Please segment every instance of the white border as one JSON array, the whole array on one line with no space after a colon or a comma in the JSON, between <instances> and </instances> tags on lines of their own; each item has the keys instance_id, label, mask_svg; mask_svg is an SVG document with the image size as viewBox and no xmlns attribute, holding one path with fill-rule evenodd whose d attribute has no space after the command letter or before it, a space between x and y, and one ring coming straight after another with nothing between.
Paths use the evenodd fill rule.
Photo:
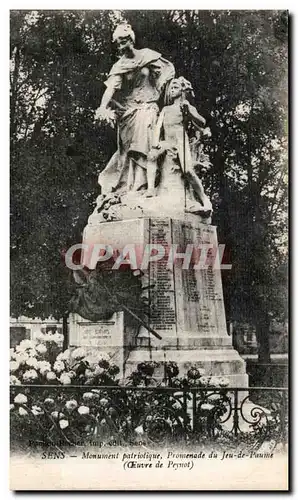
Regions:
<instances>
[{"instance_id":1,"label":"white border","mask_svg":"<svg viewBox=\"0 0 298 500\"><path fill-rule=\"evenodd\" d=\"M9 92L8 58L9 54L9 9L83 9L131 9L140 10L140 2L128 0L124 1L104 1L87 0L83 2L64 0L61 6L61 1L55 0L47 1L35 0L30 6L28 1L10 1L10 2L1 8L1 64L2 72L0 97L1 121L1 175L0 179L1 193L0 200L2 205L0 211L2 236L1 253L2 272L1 283L1 326L2 340L1 347L2 361L0 365L2 371L1 375L1 402L5 401L7 404L6 408L1 405L1 445L2 451L1 472L2 498L10 498L14 494L8 491L8 459L8 435L8 352L9 313L8 300L8 289L9 281L8 277L9 257L8 249L9 229L8 223L9 201L9 104ZM292 230L292 244L293 268L292 272L293 288L293 297L292 308L293 312L298 310L294 299L298 298L295 288L295 283L298 283L298 271L294 261L296 236L296 224L298 212L297 179L294 145L296 137L294 125L297 119L297 97L295 100L295 94L297 78L297 42L296 27L297 2L292 1L287 3L279 1L267 0L234 1L224 2L217 0L210 0L206 3L186 0L184 2L173 0L156 1L151 0L150 2L142 2L142 9L209 9L244 9L248 10L259 9L282 10L288 9L292 17L292 65L294 66L292 76L292 90L291 95L294 100L294 111L292 111L292 163L291 167L292 179L292 195L293 207L291 218L294 222ZM296 352L297 343L294 342L297 330L296 315L293 313L292 338L292 347L295 347L295 351L292 355L293 366L295 366L294 359ZM292 381L295 390L297 370ZM203 497L210 498L210 495L199 493ZM58 493L56 498L61 498L64 493ZM86 494L78 494L79 497L84 498ZM294 470L292 470L293 482L294 487ZM292 453L296 443L292 444ZM262 494L253 493L254 497Z\"/></svg>"}]
</instances>

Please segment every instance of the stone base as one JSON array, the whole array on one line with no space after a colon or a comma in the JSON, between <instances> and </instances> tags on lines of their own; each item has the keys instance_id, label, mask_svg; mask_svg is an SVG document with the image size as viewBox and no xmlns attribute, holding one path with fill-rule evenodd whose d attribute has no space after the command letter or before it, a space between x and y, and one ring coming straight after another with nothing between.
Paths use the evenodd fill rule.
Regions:
<instances>
[{"instance_id":1,"label":"stone base","mask_svg":"<svg viewBox=\"0 0 298 500\"><path fill-rule=\"evenodd\" d=\"M179 369L179 376L184 376L190 367L194 365L198 368L203 368L206 375L218 376L222 376L228 380L230 387L248 387L248 376L246 373L246 363L235 349L191 349L178 349L164 350L151 348L136 348L130 352L129 356L125 364L124 376L127 377L136 369L138 363L152 361L157 362L159 366L156 368L154 376L159 379L164 378L164 363L168 361L176 362Z\"/></svg>"},{"instance_id":2,"label":"stone base","mask_svg":"<svg viewBox=\"0 0 298 500\"><path fill-rule=\"evenodd\" d=\"M97 226L101 223L116 221L130 220L138 218L155 218L160 217L160 214L166 214L168 218L184 219L188 216L197 218L197 222L208 224L212 223L211 222L212 207L210 202L207 208L192 199L187 199L185 208L184 195L183 189L180 193L167 191L162 193L158 196L154 196L149 198L146 197L146 191L142 192L131 192L122 196L110 194L111 195L99 195L96 208L89 218L88 223L89 228L93 226Z\"/></svg>"},{"instance_id":3,"label":"stone base","mask_svg":"<svg viewBox=\"0 0 298 500\"><path fill-rule=\"evenodd\" d=\"M94 355L99 351L107 353L120 368L120 378L126 378L136 369L139 363L153 361L159 364L155 370L154 377L159 380L164 379L164 363L171 361L177 363L179 370L179 376L185 376L189 368L194 365L199 368L203 368L206 375L221 376L225 377L229 382L229 387L248 387L248 376L246 372L246 363L232 346L231 336L199 336L181 335L175 344L172 337L163 337L163 346L154 345L155 341L147 331L137 337L129 326L124 313L115 313L110 319L105 321L91 322L74 313L70 317L70 346L84 348L88 357L92 361Z\"/></svg>"},{"instance_id":4,"label":"stone base","mask_svg":"<svg viewBox=\"0 0 298 500\"><path fill-rule=\"evenodd\" d=\"M123 325L113 332L110 336L121 351L122 344L123 377L127 377L134 371L139 363L146 361L156 361L159 366L155 373L160 380L164 377L164 361L170 361L178 363L180 377L185 374L191 365L197 365L205 370L206 375L223 376L228 378L231 386L248 387L248 379L245 362L233 347L231 338L227 333L216 228L192 214L180 213L174 214L176 210L185 210L172 196L173 217L160 217L154 215L131 218L104 223L89 223L84 232L83 242L92 250L96 244L110 245L120 255L125 247L134 249L136 258L136 269L142 269L141 277L143 289L143 295L147 300L149 307L149 314L146 322L152 333L141 322L134 330L129 327L128 318L123 318ZM149 245L158 245L164 249L164 255L159 259L152 258L148 266L144 266L145 248ZM198 255L205 244L210 249L213 257L199 266ZM160 213L155 198L144 199L142 206L156 210L155 214ZM83 252L82 263L90 269L96 267L96 261L91 266L90 251ZM188 265L184 265L184 258L189 244L193 253ZM170 256L175 248L180 256L171 260ZM101 334L98 330L96 342L99 348ZM84 335L84 341L88 341L89 332ZM83 341L79 339L78 345ZM158 336L153 336L152 331Z\"/></svg>"},{"instance_id":5,"label":"stone base","mask_svg":"<svg viewBox=\"0 0 298 500\"><path fill-rule=\"evenodd\" d=\"M84 349L88 360L92 363L98 352L103 352L109 355L112 360L120 369L120 377L123 378L124 376L125 363L129 353L135 344L135 332L127 320L126 315L122 312L118 312L113 314L109 320L103 320L95 322L88 321L77 314L71 314L69 324L69 347L80 347Z\"/></svg>"}]
</instances>

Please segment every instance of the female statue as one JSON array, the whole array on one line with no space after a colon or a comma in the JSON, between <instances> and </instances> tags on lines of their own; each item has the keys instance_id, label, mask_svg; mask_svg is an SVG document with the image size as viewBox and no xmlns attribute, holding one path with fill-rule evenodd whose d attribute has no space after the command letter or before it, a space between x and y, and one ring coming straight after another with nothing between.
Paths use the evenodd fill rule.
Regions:
<instances>
[{"instance_id":1,"label":"female statue","mask_svg":"<svg viewBox=\"0 0 298 500\"><path fill-rule=\"evenodd\" d=\"M159 112L158 101L167 82L174 77L174 66L168 61L161 57L161 54L147 48L139 50L134 48L135 36L129 24L121 24L116 29L113 35L113 41L116 42L121 56L113 66L105 83L106 87L100 106L96 112L95 118L104 120L113 126L117 120L118 130L117 134L118 148L106 167L99 175L99 183L104 194L114 191L126 193L130 191L136 191L147 184L146 170L147 166L147 155L152 146L152 136Z\"/></svg>"}]
</instances>

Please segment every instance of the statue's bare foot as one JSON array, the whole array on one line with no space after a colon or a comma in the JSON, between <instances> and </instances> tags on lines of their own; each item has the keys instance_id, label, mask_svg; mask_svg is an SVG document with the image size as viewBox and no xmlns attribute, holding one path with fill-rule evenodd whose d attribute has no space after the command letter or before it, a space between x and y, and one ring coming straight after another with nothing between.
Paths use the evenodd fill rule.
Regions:
<instances>
[{"instance_id":1,"label":"statue's bare foot","mask_svg":"<svg viewBox=\"0 0 298 500\"><path fill-rule=\"evenodd\" d=\"M197 202L192 202L194 203L188 203L187 207L186 208L186 212L190 213L197 214L203 210L203 205L201 203Z\"/></svg>"},{"instance_id":2,"label":"statue's bare foot","mask_svg":"<svg viewBox=\"0 0 298 500\"><path fill-rule=\"evenodd\" d=\"M191 213L196 215L200 215L205 217L209 217L212 213L212 208L211 204L208 206L200 204L202 203L196 202L192 202L194 203L189 204L186 209L186 212Z\"/></svg>"},{"instance_id":3,"label":"statue's bare foot","mask_svg":"<svg viewBox=\"0 0 298 500\"><path fill-rule=\"evenodd\" d=\"M155 189L148 189L145 195L145 197L150 198L150 197L154 197L155 195Z\"/></svg>"},{"instance_id":4,"label":"statue's bare foot","mask_svg":"<svg viewBox=\"0 0 298 500\"><path fill-rule=\"evenodd\" d=\"M205 196L204 201L204 205L203 203L204 209L207 211L211 211L212 213L213 209L211 202L207 196Z\"/></svg>"}]
</instances>

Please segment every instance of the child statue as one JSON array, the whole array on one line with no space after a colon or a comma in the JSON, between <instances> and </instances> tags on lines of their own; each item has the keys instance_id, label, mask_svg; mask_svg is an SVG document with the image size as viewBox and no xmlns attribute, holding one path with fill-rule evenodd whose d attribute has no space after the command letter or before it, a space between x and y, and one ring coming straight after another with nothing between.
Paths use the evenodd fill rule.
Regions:
<instances>
[{"instance_id":1,"label":"child statue","mask_svg":"<svg viewBox=\"0 0 298 500\"><path fill-rule=\"evenodd\" d=\"M188 94L193 93L191 84L185 78L181 77L172 79L168 86L167 95L167 99L170 104L165 106L162 110L159 117L154 131L153 140L153 147L149 153L148 157L147 174L147 180L148 186L147 197L155 196L155 182L159 165L161 169L161 186L169 181L163 175L163 170L167 172L167 177L171 173L179 174L180 184L185 189L185 197L186 211L194 213L205 213L208 217L212 211L212 206L210 201L205 193L201 182L195 170L195 166L199 163L194 157L192 143L201 148L201 137L210 133L210 130L204 128L206 121L189 102L185 97ZM196 130L195 141L191 142L187 130L191 124Z\"/></svg>"}]
</instances>

